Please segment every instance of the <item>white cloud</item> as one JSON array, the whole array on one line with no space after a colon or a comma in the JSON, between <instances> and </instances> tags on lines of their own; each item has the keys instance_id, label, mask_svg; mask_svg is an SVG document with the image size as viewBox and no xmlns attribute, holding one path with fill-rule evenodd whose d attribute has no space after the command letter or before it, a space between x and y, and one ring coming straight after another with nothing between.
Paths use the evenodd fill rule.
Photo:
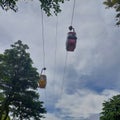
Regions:
<instances>
[{"instance_id":1,"label":"white cloud","mask_svg":"<svg viewBox=\"0 0 120 120\"><path fill-rule=\"evenodd\" d=\"M57 102L56 107L60 109L62 113L62 114L73 117L82 118L80 117L84 118L87 118L91 116L93 114L99 114L101 112L102 108L102 103L106 100L107 100L113 96L114 95L118 94L119 92L112 90L105 90L100 94L90 90L82 89L80 91L79 89L76 93L72 94L67 94L65 93L63 94L61 99L59 99L58 104Z\"/></svg>"},{"instance_id":2,"label":"white cloud","mask_svg":"<svg viewBox=\"0 0 120 120\"><path fill-rule=\"evenodd\" d=\"M52 113L48 113L46 114L44 119L40 119L43 120L63 120L61 119Z\"/></svg>"}]
</instances>

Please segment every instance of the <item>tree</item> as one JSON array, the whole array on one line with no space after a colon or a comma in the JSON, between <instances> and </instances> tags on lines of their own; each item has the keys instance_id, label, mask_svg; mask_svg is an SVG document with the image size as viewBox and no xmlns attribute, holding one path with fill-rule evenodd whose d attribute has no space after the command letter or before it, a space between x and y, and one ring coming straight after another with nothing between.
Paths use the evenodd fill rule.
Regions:
<instances>
[{"instance_id":1,"label":"tree","mask_svg":"<svg viewBox=\"0 0 120 120\"><path fill-rule=\"evenodd\" d=\"M13 48L5 50L4 54L0 54L0 120L7 120L5 119L9 117L7 116L11 116L17 120L29 120L32 118L34 118L34 120L40 120L43 116L44 118L43 114L47 112L46 111L42 104L44 103L40 101L39 100L39 95L36 90L37 90L39 77L39 73L38 73L36 68L32 66L33 63L30 57L30 54L25 51L28 49L28 46L21 43L23 42L19 40L14 44L10 46Z\"/></svg>"},{"instance_id":2,"label":"tree","mask_svg":"<svg viewBox=\"0 0 120 120\"><path fill-rule=\"evenodd\" d=\"M61 11L60 7L60 3L64 3L65 0L39 0L41 6L41 10L42 8L49 17L51 14L52 9L55 14L56 14L60 12ZM3 10L9 10L10 9L16 12L18 9L18 8L17 4L18 0L0 0L0 6L1 6Z\"/></svg>"},{"instance_id":3,"label":"tree","mask_svg":"<svg viewBox=\"0 0 120 120\"><path fill-rule=\"evenodd\" d=\"M114 8L117 13L115 17L116 19L116 25L120 25L120 0L107 0L103 3L108 7L106 8Z\"/></svg>"},{"instance_id":4,"label":"tree","mask_svg":"<svg viewBox=\"0 0 120 120\"><path fill-rule=\"evenodd\" d=\"M114 96L110 99L109 100L104 102L103 104L103 108L101 113L100 120L120 120L120 95L115 95L117 96Z\"/></svg>"}]
</instances>

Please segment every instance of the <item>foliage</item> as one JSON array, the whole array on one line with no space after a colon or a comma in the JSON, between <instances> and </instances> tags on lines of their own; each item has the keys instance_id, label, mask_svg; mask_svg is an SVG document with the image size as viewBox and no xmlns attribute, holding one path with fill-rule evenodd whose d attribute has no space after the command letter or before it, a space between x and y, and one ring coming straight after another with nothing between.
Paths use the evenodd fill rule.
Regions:
<instances>
[{"instance_id":1,"label":"foliage","mask_svg":"<svg viewBox=\"0 0 120 120\"><path fill-rule=\"evenodd\" d=\"M114 8L117 14L116 15L116 25L120 25L120 0L107 0L103 3L108 7L106 8Z\"/></svg>"},{"instance_id":2,"label":"foliage","mask_svg":"<svg viewBox=\"0 0 120 120\"><path fill-rule=\"evenodd\" d=\"M32 66L33 63L30 57L30 54L25 51L28 49L28 46L21 43L23 42L19 40L14 44L10 46L13 48L5 50L4 54L0 54L0 119L5 116L6 117L8 117L9 113L17 120L30 120L30 118L34 118L34 120L40 120L41 117L43 117L43 114L46 113L45 108L42 107L43 102L40 102L39 99L39 95L36 91L38 86L39 75L37 71L37 69Z\"/></svg>"},{"instance_id":3,"label":"foliage","mask_svg":"<svg viewBox=\"0 0 120 120\"><path fill-rule=\"evenodd\" d=\"M103 108L101 113L100 120L120 120L120 95L116 95L118 96L113 96L112 98L107 101L106 100L103 104Z\"/></svg>"},{"instance_id":4,"label":"foliage","mask_svg":"<svg viewBox=\"0 0 120 120\"><path fill-rule=\"evenodd\" d=\"M52 9L55 14L56 14L60 12L61 11L60 6L61 3L64 3L65 0L39 0L41 6L41 10L42 8L48 16L50 16L52 12ZM16 12L18 9L18 8L17 4L18 0L0 0L0 7L1 5L2 9L7 10L11 9Z\"/></svg>"},{"instance_id":5,"label":"foliage","mask_svg":"<svg viewBox=\"0 0 120 120\"><path fill-rule=\"evenodd\" d=\"M3 120L10 120L10 117L8 115L6 119L4 114L3 116L2 119Z\"/></svg>"}]
</instances>

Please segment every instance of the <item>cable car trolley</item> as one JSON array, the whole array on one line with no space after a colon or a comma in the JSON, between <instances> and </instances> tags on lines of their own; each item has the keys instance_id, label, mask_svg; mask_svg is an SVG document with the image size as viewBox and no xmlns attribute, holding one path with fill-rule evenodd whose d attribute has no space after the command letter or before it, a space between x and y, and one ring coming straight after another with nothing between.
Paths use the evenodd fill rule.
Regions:
<instances>
[{"instance_id":1,"label":"cable car trolley","mask_svg":"<svg viewBox=\"0 0 120 120\"><path fill-rule=\"evenodd\" d=\"M46 75L42 74L43 70L46 70L46 68L43 68L41 71L40 78L38 82L38 86L41 88L45 88L47 83L47 79Z\"/></svg>"},{"instance_id":2,"label":"cable car trolley","mask_svg":"<svg viewBox=\"0 0 120 120\"><path fill-rule=\"evenodd\" d=\"M68 51L72 51L70 52L74 51L75 47L76 49L76 43L77 39L75 30L71 25L69 28L70 32L68 32L68 34L66 44L66 50Z\"/></svg>"}]
</instances>

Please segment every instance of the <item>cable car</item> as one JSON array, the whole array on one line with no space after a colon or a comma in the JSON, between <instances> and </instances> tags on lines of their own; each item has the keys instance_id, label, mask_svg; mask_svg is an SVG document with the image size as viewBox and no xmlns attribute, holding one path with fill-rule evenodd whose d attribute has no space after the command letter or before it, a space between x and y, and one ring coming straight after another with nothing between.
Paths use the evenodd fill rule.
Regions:
<instances>
[{"instance_id":1,"label":"cable car","mask_svg":"<svg viewBox=\"0 0 120 120\"><path fill-rule=\"evenodd\" d=\"M70 32L68 32L68 34L66 44L66 50L69 51L74 51L74 50L76 47L76 42L77 40L76 33L73 27L71 25L69 28ZM72 30L74 31L71 31Z\"/></svg>"},{"instance_id":2,"label":"cable car","mask_svg":"<svg viewBox=\"0 0 120 120\"><path fill-rule=\"evenodd\" d=\"M40 75L40 80L38 82L40 88L45 88L47 83L47 79L46 75Z\"/></svg>"},{"instance_id":3,"label":"cable car","mask_svg":"<svg viewBox=\"0 0 120 120\"><path fill-rule=\"evenodd\" d=\"M47 80L47 79L46 75L42 74L42 71L47 69L45 68L43 68L41 72L40 78L38 82L38 86L41 88L46 88Z\"/></svg>"}]
</instances>

